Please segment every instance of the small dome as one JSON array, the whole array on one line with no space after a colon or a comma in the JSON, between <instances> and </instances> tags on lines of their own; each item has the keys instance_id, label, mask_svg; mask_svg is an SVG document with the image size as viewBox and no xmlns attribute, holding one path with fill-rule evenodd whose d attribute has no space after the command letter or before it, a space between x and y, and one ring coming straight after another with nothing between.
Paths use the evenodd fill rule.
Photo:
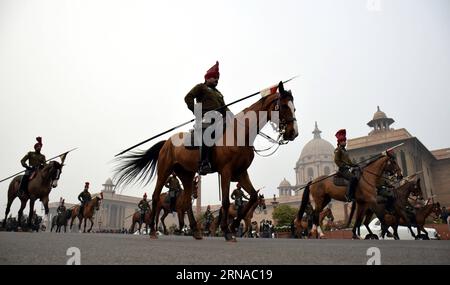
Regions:
<instances>
[{"instance_id":1,"label":"small dome","mask_svg":"<svg viewBox=\"0 0 450 285\"><path fill-rule=\"evenodd\" d=\"M291 184L287 180L285 177L281 182L279 186L280 187L291 187Z\"/></svg>"},{"instance_id":2,"label":"small dome","mask_svg":"<svg viewBox=\"0 0 450 285\"><path fill-rule=\"evenodd\" d=\"M384 112L380 110L379 106L377 106L377 111L374 113L373 120L386 119L387 117L387 116Z\"/></svg>"},{"instance_id":3,"label":"small dome","mask_svg":"<svg viewBox=\"0 0 450 285\"><path fill-rule=\"evenodd\" d=\"M108 178L104 184L105 185L114 185L111 179L112 178Z\"/></svg>"}]
</instances>

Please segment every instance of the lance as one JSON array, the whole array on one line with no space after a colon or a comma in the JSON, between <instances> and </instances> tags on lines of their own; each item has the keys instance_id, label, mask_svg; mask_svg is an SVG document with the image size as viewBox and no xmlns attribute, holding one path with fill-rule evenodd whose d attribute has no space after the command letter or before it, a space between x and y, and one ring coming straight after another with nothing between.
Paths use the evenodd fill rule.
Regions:
<instances>
[{"instance_id":1,"label":"lance","mask_svg":"<svg viewBox=\"0 0 450 285\"><path fill-rule=\"evenodd\" d=\"M59 157L61 158L62 164L64 164L64 162L65 158L68 153L77 149L78 148L74 148L70 150L59 155L58 155L46 160L46 162L47 162ZM0 183L11 178L16 176L26 171L26 169L15 174L1 180L0 179Z\"/></svg>"},{"instance_id":2,"label":"lance","mask_svg":"<svg viewBox=\"0 0 450 285\"><path fill-rule=\"evenodd\" d=\"M167 130L156 135L139 143L132 146L115 155L115 157L119 156L141 145L170 132L183 126L193 122L196 120L192 119L186 122L185 122ZM217 111L242 101L257 95L259 94L263 91L268 90L266 89L254 93L234 101L222 107L219 107L213 111ZM298 77L299 76L295 76L287 80L283 81L282 80L283 84L288 82ZM271 87L275 87L277 85L275 85Z\"/></svg>"}]
</instances>

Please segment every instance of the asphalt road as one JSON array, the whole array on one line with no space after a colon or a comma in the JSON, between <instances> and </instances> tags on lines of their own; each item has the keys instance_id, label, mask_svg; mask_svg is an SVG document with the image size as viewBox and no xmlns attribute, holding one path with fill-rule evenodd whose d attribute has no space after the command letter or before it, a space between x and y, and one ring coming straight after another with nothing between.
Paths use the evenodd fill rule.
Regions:
<instances>
[{"instance_id":1,"label":"asphalt road","mask_svg":"<svg viewBox=\"0 0 450 285\"><path fill-rule=\"evenodd\" d=\"M272 265L276 264L301 265L307 264L312 265L323 264L338 265L343 264L365 265L367 261L379 256L380 264L450 264L450 241L420 241L330 240L266 239L238 239L237 243L225 242L223 238L208 238L198 241L191 237L179 236L162 236L156 240L152 240L147 236L112 234L88 234L72 233L60 234L44 232L40 233L26 233L0 232L0 264L48 264L63 265L77 256L77 249L79 249L80 264L116 264L179 265L205 265L209 264L226 265Z\"/></svg>"}]
</instances>

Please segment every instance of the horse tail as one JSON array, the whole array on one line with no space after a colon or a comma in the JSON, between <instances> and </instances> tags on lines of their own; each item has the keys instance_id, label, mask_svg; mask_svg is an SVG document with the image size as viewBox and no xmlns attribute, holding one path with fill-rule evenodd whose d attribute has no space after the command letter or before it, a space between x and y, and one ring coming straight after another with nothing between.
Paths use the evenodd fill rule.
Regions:
<instances>
[{"instance_id":1,"label":"horse tail","mask_svg":"<svg viewBox=\"0 0 450 285\"><path fill-rule=\"evenodd\" d=\"M115 170L116 185L127 184L131 183L136 179L141 182L146 181L144 185L148 184L154 176L159 155L160 151L167 140L165 140L157 143L150 148L146 151L135 152L129 155L122 157L118 158L118 160L122 160Z\"/></svg>"},{"instance_id":2,"label":"horse tail","mask_svg":"<svg viewBox=\"0 0 450 285\"><path fill-rule=\"evenodd\" d=\"M66 209L66 219L70 219L72 215L72 209L68 209L67 211Z\"/></svg>"},{"instance_id":3,"label":"horse tail","mask_svg":"<svg viewBox=\"0 0 450 285\"><path fill-rule=\"evenodd\" d=\"M350 225L356 208L356 202L354 201L352 201L351 211L349 217L349 218L347 222L346 227L347 229Z\"/></svg>"},{"instance_id":4,"label":"horse tail","mask_svg":"<svg viewBox=\"0 0 450 285\"><path fill-rule=\"evenodd\" d=\"M301 205L297 215L297 220L300 221L301 221L307 205L309 201L309 199L311 180L306 186L304 191L302 197Z\"/></svg>"}]
</instances>

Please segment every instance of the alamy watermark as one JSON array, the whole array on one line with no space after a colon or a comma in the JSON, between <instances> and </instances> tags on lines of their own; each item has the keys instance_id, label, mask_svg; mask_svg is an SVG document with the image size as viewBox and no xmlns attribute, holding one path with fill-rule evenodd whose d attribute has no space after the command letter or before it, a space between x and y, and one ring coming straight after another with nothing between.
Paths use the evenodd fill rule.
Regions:
<instances>
[{"instance_id":1,"label":"alamy watermark","mask_svg":"<svg viewBox=\"0 0 450 285\"><path fill-rule=\"evenodd\" d=\"M79 248L77 247L71 247L67 249L66 254L69 258L66 263L66 265L81 265L81 252Z\"/></svg>"},{"instance_id":2,"label":"alamy watermark","mask_svg":"<svg viewBox=\"0 0 450 285\"><path fill-rule=\"evenodd\" d=\"M367 249L366 254L366 255L370 257L367 261L366 265L381 265L381 252L379 248L377 247L371 247Z\"/></svg>"}]
</instances>

